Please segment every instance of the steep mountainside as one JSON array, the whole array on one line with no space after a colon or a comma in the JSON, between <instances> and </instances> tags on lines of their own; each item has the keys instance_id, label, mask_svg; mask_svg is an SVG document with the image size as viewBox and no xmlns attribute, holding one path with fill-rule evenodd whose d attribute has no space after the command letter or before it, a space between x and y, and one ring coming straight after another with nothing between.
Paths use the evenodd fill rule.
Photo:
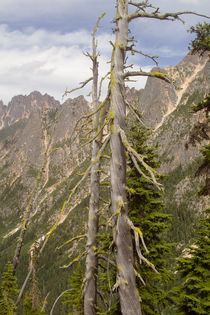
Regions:
<instances>
[{"instance_id":1,"label":"steep mountainside","mask_svg":"<svg viewBox=\"0 0 210 315\"><path fill-rule=\"evenodd\" d=\"M75 139L74 126L79 117L90 111L89 106L83 96L73 99L69 99L62 105L52 97L47 95L42 95L38 92L33 92L28 96L15 96L6 108L2 105L0 118L3 126L0 131L0 242L0 272L7 261L13 257L17 239L24 219L24 215L34 188L36 184L35 192L31 201L31 216L20 261L20 267L17 271L18 280L22 283L26 275L25 271L28 267L29 249L34 242L42 239L50 229L57 219L64 203L75 184L80 178L80 174L85 170L88 162L88 149L79 148L82 141L82 132L79 138ZM61 217L56 232L55 237L46 249L42 258L48 269L53 275L56 271L58 277L64 272L57 269L54 264L54 254L50 255L56 246L56 240L58 236L58 246L67 238L75 235L78 228L84 229L87 215L85 194L86 190L84 188L82 192L75 195ZM69 261L68 257L71 253L60 257L60 252L56 265L61 265ZM60 286L66 286L67 277L61 276ZM53 285L55 278L51 277L48 288ZM50 276L44 272L41 276L44 280ZM41 175L37 182L37 174L42 168ZM66 217L74 209L70 219ZM54 291L51 296L52 301L56 295ZM77 209L82 208L82 213Z\"/></svg>"},{"instance_id":2,"label":"steep mountainside","mask_svg":"<svg viewBox=\"0 0 210 315\"><path fill-rule=\"evenodd\" d=\"M83 96L73 99L69 99L62 105L52 97L46 94L42 95L38 92L33 92L28 96L15 96L7 107L0 103L0 272L7 261L12 258L16 242L33 187L37 183L36 191L32 199L32 213L18 270L18 279L21 284L25 278L29 259L29 249L36 240L42 241L58 218L64 202L88 165L88 159L89 147L80 145L84 142L82 133L78 138L73 131L75 124L79 117L90 111L89 105ZM145 89L139 91L126 89L127 100L138 106L145 124L153 130L150 143L159 145L158 152L162 161L160 172L168 175L164 180L166 206L165 211L173 215L172 227L168 237L173 241L177 241L180 246L188 241L193 232L193 226L200 211L207 206L207 197L198 198L196 193L203 179L195 174L201 162L200 148L209 141L209 131L205 112L192 113L191 107L203 98L209 91L210 64L206 56L202 57L188 55L180 64L162 70L155 68L155 71L163 71L175 80L177 89L173 86L153 78L148 79ZM74 246L58 248L66 241L76 235L85 233L88 199L88 185L84 185L74 196L61 214L59 223L49 240L40 260L40 268L38 275L41 280L41 289L43 296L50 290L49 304L50 304L67 285L66 269L60 268L70 262L84 246L84 240L75 241ZM43 169L38 182L36 181L38 170ZM61 306L57 314L61 314L65 306ZM85 133L85 125L81 129Z\"/></svg>"},{"instance_id":3,"label":"steep mountainside","mask_svg":"<svg viewBox=\"0 0 210 315\"><path fill-rule=\"evenodd\" d=\"M140 104L140 110L145 112L145 123L150 125L153 129L153 134L151 142L159 145L158 150L161 162L160 173L168 175L164 180L165 192L166 211L172 214L173 218L171 232L171 240L185 244L193 234L193 228L199 214L204 209L208 206L208 196L198 197L197 193L203 182L203 176L196 175L201 162L201 155L200 150L205 144L209 143L210 135L210 129L205 110L201 111L196 114L192 112L192 107L202 100L204 96L208 94L210 90L210 63L207 56L201 57L194 55L188 55L176 66L170 66L164 70L175 82L179 89L176 89L171 86L167 88L167 84L156 79L148 80L145 89L139 96ZM148 115L145 105L149 106L150 115ZM149 91L154 91L150 95Z\"/></svg>"}]
</instances>

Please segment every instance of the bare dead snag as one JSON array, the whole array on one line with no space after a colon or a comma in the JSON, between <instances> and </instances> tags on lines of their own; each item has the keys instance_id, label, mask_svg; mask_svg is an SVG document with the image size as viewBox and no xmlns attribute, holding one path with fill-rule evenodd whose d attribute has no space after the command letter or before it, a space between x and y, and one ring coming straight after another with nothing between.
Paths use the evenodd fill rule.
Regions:
<instances>
[{"instance_id":1,"label":"bare dead snag","mask_svg":"<svg viewBox=\"0 0 210 315\"><path fill-rule=\"evenodd\" d=\"M93 118L93 123L92 128L94 137L92 143L92 161L97 160L97 162L93 164L91 168L90 191L89 211L88 222L88 232L86 250L87 248L86 265L85 279L84 296L84 315L96 315L97 295L97 284L98 264L98 260L96 251L97 247L97 236L99 225L99 216L100 178L100 171L101 158L97 158L101 149L105 117L106 115L106 110L104 113L99 110ZM93 30L92 37L92 55L88 54L88 55L92 61L93 81L92 90L92 97L93 107L95 111L97 111L99 98L98 93L98 62L97 43L95 37L99 22L101 18L105 15L103 13L99 18Z\"/></svg>"},{"instance_id":2,"label":"bare dead snag","mask_svg":"<svg viewBox=\"0 0 210 315\"><path fill-rule=\"evenodd\" d=\"M126 152L118 131L120 128L125 131L126 124L125 120L126 114L126 104L124 98L124 67L128 42L128 22L127 18L128 12L128 0L117 0L117 7L116 30L116 39L114 45L111 63L111 109L113 119L111 123L111 152L112 152L110 169L111 177L111 194L112 212L115 216L113 226L113 236L116 249L117 279L117 284L119 291L121 309L122 315L137 315L141 314L139 299L136 287L135 275L133 265L134 261L130 228L127 223L127 219L128 211L126 193Z\"/></svg>"},{"instance_id":3,"label":"bare dead snag","mask_svg":"<svg viewBox=\"0 0 210 315\"><path fill-rule=\"evenodd\" d=\"M114 288L119 290L121 309L122 315L136 315L141 313L138 294L136 288L134 267L133 266L133 254L131 236L130 230L133 229L127 216L128 212L126 194L126 149L131 156L133 162L139 172L152 182L160 189L160 185L157 181L153 170L144 162L144 158L138 154L130 145L125 135L126 120L125 119L126 112L125 93L125 80L137 76L146 76L158 78L169 83L173 83L167 75L157 72L145 72L140 69L139 71L129 71L125 72L126 52L129 51L133 54L139 53L151 59L156 62L156 56L149 56L141 51L134 49L134 38L129 38L128 24L136 18L148 18L173 21L178 20L183 22L180 15L189 14L210 18L204 15L189 11L161 14L159 9L150 4L148 0L140 2L136 2L125 0L117 0L117 13L114 21L116 25L115 29L116 35L115 44L111 43L113 47L113 51L111 63L111 106L112 120L110 125L111 133L111 151L112 153L110 171L111 169L111 196L113 219L113 233L114 243L116 247L117 281ZM143 257L139 249L139 234L134 230L135 242L139 257L155 271L155 267ZM135 12L128 14L128 5L135 7ZM142 172L138 164L139 162L144 166L146 173Z\"/></svg>"}]
</instances>

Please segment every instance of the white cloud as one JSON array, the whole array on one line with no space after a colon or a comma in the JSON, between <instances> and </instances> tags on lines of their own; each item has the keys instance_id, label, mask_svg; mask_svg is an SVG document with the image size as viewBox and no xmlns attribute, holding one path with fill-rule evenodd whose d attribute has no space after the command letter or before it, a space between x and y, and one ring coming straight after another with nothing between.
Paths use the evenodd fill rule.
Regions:
<instances>
[{"instance_id":1,"label":"white cloud","mask_svg":"<svg viewBox=\"0 0 210 315\"><path fill-rule=\"evenodd\" d=\"M91 64L89 59L82 54L86 51L90 51L91 39L91 31L97 17L104 11L109 11L107 15L100 24L99 33L100 68L102 75L111 67L107 63L111 54L110 35L113 25L109 23L115 14L114 1L94 0L0 0L0 17L4 24L0 24L0 99L7 103L13 95L29 93L34 90L39 90L53 95L60 100L65 88L74 88L80 82L91 76ZM188 36L185 29L194 24L200 19L195 17L191 18L187 17L188 24L184 27L181 23L159 22L144 20L133 22L131 26L137 40L140 39L138 47L148 53L162 55L167 58L182 57L187 51L187 46L189 42L189 33ZM181 0L173 1L173 7L170 0L150 0L155 5L160 6L161 11L172 11L188 9L208 14L210 7L210 0ZM144 58L134 57L134 63L140 63L144 66ZM141 77L135 85L139 88L143 86L145 79ZM72 95L73 97L82 93L86 94L90 91L87 87L84 91L80 91Z\"/></svg>"},{"instance_id":2,"label":"white cloud","mask_svg":"<svg viewBox=\"0 0 210 315\"><path fill-rule=\"evenodd\" d=\"M6 104L12 96L18 93L25 94L29 93L33 90L38 90L49 93L60 99L66 87L71 88L75 86L82 80L90 76L90 61L82 54L82 49L88 47L90 36L87 31L80 31L63 35L58 33L49 32L42 30L27 30L26 32L16 31L11 31L5 26L0 26L0 40L1 44L0 57L0 96Z\"/></svg>"},{"instance_id":3,"label":"white cloud","mask_svg":"<svg viewBox=\"0 0 210 315\"><path fill-rule=\"evenodd\" d=\"M27 49L30 47L43 47L45 48L53 46L51 45L57 46L61 46L63 45L68 46L73 46L71 45L77 46L79 45L88 47L90 43L90 33L86 30L80 30L69 33L63 34L59 32L52 32L42 29L36 29L32 27L24 29L24 31L16 30L12 30L6 25L0 25L0 48L12 49L18 47L22 49Z\"/></svg>"},{"instance_id":4,"label":"white cloud","mask_svg":"<svg viewBox=\"0 0 210 315\"><path fill-rule=\"evenodd\" d=\"M40 30L28 29L24 32L18 31L10 31L6 25L0 25L0 32L0 99L3 99L4 103L8 103L12 96L19 94L27 94L34 90L38 90L44 93L48 93L60 100L66 88L71 89L78 86L79 82L84 81L92 75L90 68L91 64L90 59L84 56L83 52L90 51L91 38L91 34L84 30L65 34L61 34L57 32L48 32L45 30ZM104 33L98 36L98 48L101 53L99 58L100 64L100 72L102 76L109 70L110 66L108 62L111 54L111 46L109 42L110 38L109 34ZM74 93L72 97L82 94L87 95L91 89L91 85L85 89ZM102 94L105 95L105 86Z\"/></svg>"}]
</instances>

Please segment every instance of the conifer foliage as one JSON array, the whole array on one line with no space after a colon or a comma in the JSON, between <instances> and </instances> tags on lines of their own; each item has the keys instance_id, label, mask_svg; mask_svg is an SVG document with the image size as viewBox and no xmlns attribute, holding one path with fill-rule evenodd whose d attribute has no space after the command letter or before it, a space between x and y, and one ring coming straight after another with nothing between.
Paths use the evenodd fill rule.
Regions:
<instances>
[{"instance_id":1,"label":"conifer foliage","mask_svg":"<svg viewBox=\"0 0 210 315\"><path fill-rule=\"evenodd\" d=\"M191 41L189 48L190 49L192 49L191 53L200 53L202 56L206 51L210 51L210 24L206 22L202 23L198 23L196 26L192 26L189 31L192 33L196 34L196 38L195 39Z\"/></svg>"},{"instance_id":2,"label":"conifer foliage","mask_svg":"<svg viewBox=\"0 0 210 315\"><path fill-rule=\"evenodd\" d=\"M210 233L210 207L204 213L200 220L199 228L198 229L196 238L192 246L185 250L183 255L177 261L178 265L177 269L184 281L180 286L174 289L175 302L177 314L189 314L193 315L204 314L210 314L210 303L209 298L210 288L209 284L210 268L210 241L209 237Z\"/></svg>"},{"instance_id":3,"label":"conifer foliage","mask_svg":"<svg viewBox=\"0 0 210 315\"><path fill-rule=\"evenodd\" d=\"M24 297L23 306L23 315L42 315L47 314L43 311L41 311L41 307L34 308L33 305L32 300L32 296L29 295L31 294L27 294L25 298Z\"/></svg>"},{"instance_id":4,"label":"conifer foliage","mask_svg":"<svg viewBox=\"0 0 210 315\"><path fill-rule=\"evenodd\" d=\"M178 314L182 315L189 314L193 315L208 314L210 313L210 302L209 298L210 288L209 282L210 270L210 207L204 211L201 217L195 238L191 246L185 249L182 256L177 261L177 270L181 280L181 284L173 289L172 292L174 294L175 310ZM207 51L210 52L210 38L209 36L210 24L206 23L202 24L198 23L195 27L191 27L191 32L196 33L197 37L191 44L192 49L192 53L199 52L201 55ZM209 186L209 177L210 151L210 145L205 145L201 151L203 155L203 161L197 172L197 175L202 173L205 174L205 184L199 192L199 195L209 195L210 191ZM204 100L192 108L195 113L201 110L205 110L207 119L208 121L208 116L210 104L210 93L204 99Z\"/></svg>"},{"instance_id":5,"label":"conifer foliage","mask_svg":"<svg viewBox=\"0 0 210 315\"><path fill-rule=\"evenodd\" d=\"M138 288L141 299L142 314L160 314L166 305L167 303L167 295L164 289L164 284L170 280L170 273L166 267L166 255L170 254L170 249L172 245L166 242L163 237L163 233L169 228L170 216L166 214L164 214L162 210L164 206L163 202L161 199L161 194L147 178L140 176L135 167L134 168L131 163L131 168L128 174L128 182L127 182L129 193L128 205L129 209L129 216L135 226L141 230L143 234L145 242L149 251L149 261L154 264L159 273L155 273L147 264L139 262L138 256L135 254L135 266L136 270L141 276L145 284L144 284L138 278ZM155 148L151 148L147 146L146 141L148 132L141 126L136 124L132 129L133 146L138 153L146 157L145 162L155 170L159 165L155 151ZM145 257L148 257L142 245L141 249Z\"/></svg>"},{"instance_id":6,"label":"conifer foliage","mask_svg":"<svg viewBox=\"0 0 210 315\"><path fill-rule=\"evenodd\" d=\"M78 262L76 271L73 274L73 275L69 281L69 291L64 294L65 302L64 300L63 304L67 304L71 307L72 311L68 314L71 315L75 314L74 312L79 315L83 315L84 314L83 295L83 281L84 275L82 271L81 264L79 263Z\"/></svg>"},{"instance_id":7,"label":"conifer foliage","mask_svg":"<svg viewBox=\"0 0 210 315\"><path fill-rule=\"evenodd\" d=\"M9 261L6 267L6 271L4 272L2 281L0 285L0 315L12 315L16 314L15 309L16 311L15 301L17 297L18 291L16 280L16 277L12 275L13 269L12 265Z\"/></svg>"}]
</instances>

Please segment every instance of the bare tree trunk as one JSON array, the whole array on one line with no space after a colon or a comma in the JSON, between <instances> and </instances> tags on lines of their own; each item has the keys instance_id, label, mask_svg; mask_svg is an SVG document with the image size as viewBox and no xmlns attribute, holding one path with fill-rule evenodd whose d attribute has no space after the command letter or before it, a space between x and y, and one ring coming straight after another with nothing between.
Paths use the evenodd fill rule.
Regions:
<instances>
[{"instance_id":1,"label":"bare tree trunk","mask_svg":"<svg viewBox=\"0 0 210 315\"><path fill-rule=\"evenodd\" d=\"M99 220L98 216L99 204L100 182L100 159L96 160L101 146L102 135L101 131L98 136L93 140L92 145L92 162L97 161L93 165L91 169L90 194L88 227L87 245L86 271L84 295L84 315L92 315L96 314L96 310L97 284L97 276L98 262L96 250L97 248L97 241L96 237L98 232L98 224ZM98 104L98 68L97 53L96 48L95 33L97 28L97 24L93 31L92 46L93 49L91 58L93 65L92 72L93 70L93 82L92 91L93 107L96 111ZM100 129L99 122L99 117L100 113L99 111L93 119L93 128L95 137Z\"/></svg>"},{"instance_id":2,"label":"bare tree trunk","mask_svg":"<svg viewBox=\"0 0 210 315\"><path fill-rule=\"evenodd\" d=\"M121 129L125 131L126 123L125 124L126 108L124 97L124 77L123 79L126 50L128 41L128 22L127 18L128 10L128 0L117 0L117 7L116 30L116 39L112 58L111 81L111 106L113 118L111 126L111 150L112 154L111 159L111 196L112 210L114 218L113 223L113 231L114 243L116 247L117 279L116 285L119 289L121 311L123 315L137 315L141 314L138 292L137 291L133 264L134 264L132 244L130 229L127 218L128 212L126 194L126 153L120 135L119 130Z\"/></svg>"}]
</instances>

